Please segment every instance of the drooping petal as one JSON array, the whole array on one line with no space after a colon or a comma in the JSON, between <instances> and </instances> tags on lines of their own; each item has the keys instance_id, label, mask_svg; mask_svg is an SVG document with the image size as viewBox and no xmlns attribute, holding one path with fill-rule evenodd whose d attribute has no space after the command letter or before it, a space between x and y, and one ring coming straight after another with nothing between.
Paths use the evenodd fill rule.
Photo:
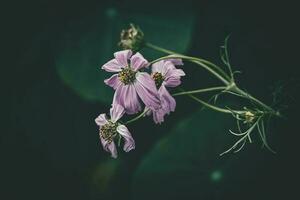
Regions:
<instances>
[{"instance_id":1,"label":"drooping petal","mask_svg":"<svg viewBox=\"0 0 300 200\"><path fill-rule=\"evenodd\" d=\"M120 64L116 59L113 59L109 61L102 66L102 70L103 69L108 72L120 72L123 66L121 65Z\"/></svg>"},{"instance_id":2,"label":"drooping petal","mask_svg":"<svg viewBox=\"0 0 300 200\"><path fill-rule=\"evenodd\" d=\"M116 89L115 94L113 100L113 104L119 104L124 107L126 113L129 114L134 114L140 111L141 109L141 107L134 85L130 84L128 85L121 85Z\"/></svg>"},{"instance_id":3,"label":"drooping petal","mask_svg":"<svg viewBox=\"0 0 300 200\"><path fill-rule=\"evenodd\" d=\"M106 118L106 114L100 114L95 120L95 121L98 126L102 126L107 123L108 123L107 119Z\"/></svg>"},{"instance_id":4,"label":"drooping petal","mask_svg":"<svg viewBox=\"0 0 300 200\"><path fill-rule=\"evenodd\" d=\"M136 76L136 81L134 84L136 91L140 98L144 103L144 104L152 110L157 110L160 106L160 101L158 96L158 92L154 81L148 73L144 72L138 72Z\"/></svg>"},{"instance_id":5,"label":"drooping petal","mask_svg":"<svg viewBox=\"0 0 300 200\"><path fill-rule=\"evenodd\" d=\"M159 90L159 94L161 102L162 107L166 112L168 115L171 111L174 112L176 107L176 102L174 98L172 97L168 91L165 86L162 85Z\"/></svg>"},{"instance_id":6,"label":"drooping petal","mask_svg":"<svg viewBox=\"0 0 300 200\"><path fill-rule=\"evenodd\" d=\"M114 142L109 142L105 141L100 135L100 139L104 150L111 153L111 155L113 158L117 158L117 150L116 146Z\"/></svg>"},{"instance_id":7,"label":"drooping petal","mask_svg":"<svg viewBox=\"0 0 300 200\"><path fill-rule=\"evenodd\" d=\"M128 61L130 58L132 54L132 51L130 50L122 50L124 51L119 51L114 53L114 55L119 64L123 67L127 67L128 65Z\"/></svg>"},{"instance_id":8,"label":"drooping petal","mask_svg":"<svg viewBox=\"0 0 300 200\"><path fill-rule=\"evenodd\" d=\"M110 110L111 121L115 123L116 122L123 116L125 112L124 107L119 104L115 103L114 104L113 102L112 107Z\"/></svg>"},{"instance_id":9,"label":"drooping petal","mask_svg":"<svg viewBox=\"0 0 300 200\"><path fill-rule=\"evenodd\" d=\"M165 79L163 83L164 86L169 87L175 87L181 84L181 82L180 78L176 77L169 77Z\"/></svg>"},{"instance_id":10,"label":"drooping petal","mask_svg":"<svg viewBox=\"0 0 300 200\"><path fill-rule=\"evenodd\" d=\"M115 89L121 84L122 84L118 77L118 74L115 74L113 75L109 78L104 80L104 83L113 88L114 89Z\"/></svg>"},{"instance_id":11,"label":"drooping petal","mask_svg":"<svg viewBox=\"0 0 300 200\"><path fill-rule=\"evenodd\" d=\"M124 139L124 145L123 149L125 152L129 152L131 150L135 148L135 143L134 139L133 139L131 134L125 125L120 125L117 127L117 131Z\"/></svg>"},{"instance_id":12,"label":"drooping petal","mask_svg":"<svg viewBox=\"0 0 300 200\"><path fill-rule=\"evenodd\" d=\"M166 113L167 112L163 109L161 108L155 111L153 111L153 119L156 124L162 124L160 123L164 122L164 116Z\"/></svg>"},{"instance_id":13,"label":"drooping petal","mask_svg":"<svg viewBox=\"0 0 300 200\"><path fill-rule=\"evenodd\" d=\"M142 68L145 67L149 66L148 65L148 61L138 52L132 56L130 60L130 62L131 68L135 70L136 71L137 71Z\"/></svg>"}]
</instances>

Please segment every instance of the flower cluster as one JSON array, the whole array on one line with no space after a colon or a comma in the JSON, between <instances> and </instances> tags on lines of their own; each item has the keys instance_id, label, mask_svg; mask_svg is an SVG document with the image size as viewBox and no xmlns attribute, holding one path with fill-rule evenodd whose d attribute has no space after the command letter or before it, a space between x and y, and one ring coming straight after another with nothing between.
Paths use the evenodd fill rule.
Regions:
<instances>
[{"instance_id":1,"label":"flower cluster","mask_svg":"<svg viewBox=\"0 0 300 200\"><path fill-rule=\"evenodd\" d=\"M114 58L103 65L102 69L108 72L114 73L112 76L104 81L108 86L112 87L115 91L110 112L110 119L107 118L105 114L101 114L95 119L96 123L99 127L99 131L100 139L105 150L111 153L112 157L117 158L117 149L115 144L115 140L118 139L120 145L120 140L124 138L124 151L127 152L135 148L135 142L126 126L120 123L119 120L125 113L129 115L135 114L144 110L145 115L153 115L153 119L155 123L163 123L165 115L175 111L176 103L175 99L172 97L167 88L171 87L175 87L181 84L181 76L186 75L182 70L175 67L177 65L184 65L180 59L169 59L161 60L151 65L139 52L133 54L131 50L124 50L114 53Z\"/></svg>"}]
</instances>

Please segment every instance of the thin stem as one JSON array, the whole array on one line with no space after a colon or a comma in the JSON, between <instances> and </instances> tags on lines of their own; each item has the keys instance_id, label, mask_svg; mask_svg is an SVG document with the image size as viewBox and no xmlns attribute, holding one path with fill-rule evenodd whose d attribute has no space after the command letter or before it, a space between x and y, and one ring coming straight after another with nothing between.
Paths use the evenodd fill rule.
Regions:
<instances>
[{"instance_id":1,"label":"thin stem","mask_svg":"<svg viewBox=\"0 0 300 200\"><path fill-rule=\"evenodd\" d=\"M245 97L251 100L262 107L263 108L270 112L269 113L277 116L281 116L280 113L275 111L270 107L254 97L248 93L243 91L243 90L240 89L236 86L232 88L233 91L244 96Z\"/></svg>"},{"instance_id":2,"label":"thin stem","mask_svg":"<svg viewBox=\"0 0 300 200\"><path fill-rule=\"evenodd\" d=\"M179 92L171 95L173 96L177 96L191 94L201 93L205 92L214 91L222 90L226 90L227 87L223 86L219 86L221 87L214 87L202 89L188 91L180 92Z\"/></svg>"},{"instance_id":3,"label":"thin stem","mask_svg":"<svg viewBox=\"0 0 300 200\"><path fill-rule=\"evenodd\" d=\"M154 45L150 43L145 43L145 46L161 52L168 54L173 54L180 55L182 54L179 54L170 50L165 49L158 46Z\"/></svg>"},{"instance_id":4,"label":"thin stem","mask_svg":"<svg viewBox=\"0 0 300 200\"><path fill-rule=\"evenodd\" d=\"M168 54L174 54L157 59L151 62L152 63L158 62L158 61L171 58L179 58L188 60L197 64L201 66L210 72L225 84L229 88L227 91L236 93L241 96L250 100L251 100L266 110L271 114L280 117L281 115L280 113L275 111L270 107L254 97L246 92L238 88L235 84L233 78L230 78L221 68L210 62L204 59L191 57L182 55L177 53L157 46L150 43L146 43L146 46L155 50ZM226 57L228 57L228 53L226 51ZM220 72L219 73L214 70L215 69ZM230 68L231 73L232 73L231 66ZM210 68L213 67L214 69ZM218 74L221 73L222 75Z\"/></svg>"},{"instance_id":5,"label":"thin stem","mask_svg":"<svg viewBox=\"0 0 300 200\"><path fill-rule=\"evenodd\" d=\"M136 121L140 119L140 118L145 116L145 115L149 110L149 108L145 108L145 110L140 114L134 118L124 123L126 125Z\"/></svg>"},{"instance_id":6,"label":"thin stem","mask_svg":"<svg viewBox=\"0 0 300 200\"><path fill-rule=\"evenodd\" d=\"M220 80L226 85L228 85L231 83L227 80L217 72L211 68L207 65L203 63L201 59L193 57L186 56L178 54L174 54L176 55L171 55L162 57L158 59L151 61L150 64L152 64L157 62L161 60L172 59L170 58L177 59L184 59L195 63L201 66L207 70L215 76Z\"/></svg>"},{"instance_id":7,"label":"thin stem","mask_svg":"<svg viewBox=\"0 0 300 200\"><path fill-rule=\"evenodd\" d=\"M187 95L196 101L209 108L216 111L229 114L232 114L232 111L230 110L218 107L204 101L198 98L191 94ZM234 111L234 112L238 113L242 113L245 111Z\"/></svg>"},{"instance_id":8,"label":"thin stem","mask_svg":"<svg viewBox=\"0 0 300 200\"><path fill-rule=\"evenodd\" d=\"M226 81L229 81L230 79L230 78L221 68L207 60L201 58L189 57L182 54L177 53L173 51L168 50L152 44L150 43L146 43L145 46L153 49L167 54L171 54L175 55L184 56L186 58L190 58L192 62L197 63L195 64L200 64L199 62L203 63L201 64L210 65L212 67L220 73L221 73L224 78L225 76ZM155 62L159 61L160 60L156 60ZM150 63L154 63L154 60L153 62ZM202 66L205 68L207 67ZM191 59L192 58L194 59Z\"/></svg>"}]
</instances>

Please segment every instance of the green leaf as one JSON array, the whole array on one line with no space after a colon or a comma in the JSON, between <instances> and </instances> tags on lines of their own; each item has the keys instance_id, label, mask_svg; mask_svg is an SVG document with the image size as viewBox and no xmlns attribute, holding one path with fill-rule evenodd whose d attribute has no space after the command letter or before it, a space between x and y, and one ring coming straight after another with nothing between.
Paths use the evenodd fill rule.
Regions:
<instances>
[{"instance_id":1,"label":"green leaf","mask_svg":"<svg viewBox=\"0 0 300 200\"><path fill-rule=\"evenodd\" d=\"M119 35L122 29L126 28L132 22L140 26L144 32L148 41L179 52L184 52L188 49L193 22L192 14L178 15L173 11L167 12L163 15L156 16L136 13L120 14L115 8L110 8L100 14L95 14L85 18L76 23L70 24L66 30L61 41L62 50L58 54L56 58L56 65L58 73L64 83L73 89L77 94L86 99L92 101L99 101L103 103L109 103L112 101L113 89L104 84L104 80L113 74L102 71L100 67L109 60L113 58L113 53L118 50L117 44L119 40ZM161 54L157 53L152 50L143 50L142 52L148 60L154 59Z\"/></svg>"}]
</instances>

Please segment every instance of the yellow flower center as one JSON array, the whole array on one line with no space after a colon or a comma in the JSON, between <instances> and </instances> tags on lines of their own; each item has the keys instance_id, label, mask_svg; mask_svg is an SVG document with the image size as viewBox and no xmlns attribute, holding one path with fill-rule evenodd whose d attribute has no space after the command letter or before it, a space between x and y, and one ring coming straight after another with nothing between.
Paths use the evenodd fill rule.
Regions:
<instances>
[{"instance_id":1,"label":"yellow flower center","mask_svg":"<svg viewBox=\"0 0 300 200\"><path fill-rule=\"evenodd\" d=\"M152 74L152 77L155 82L155 83L158 89L160 86L161 86L164 80L164 76L160 73L158 72L156 72Z\"/></svg>"},{"instance_id":2,"label":"yellow flower center","mask_svg":"<svg viewBox=\"0 0 300 200\"><path fill-rule=\"evenodd\" d=\"M117 123L114 123L110 121L108 123L102 126L101 127L99 131L100 131L100 136L106 141L110 143L111 143L117 134Z\"/></svg>"},{"instance_id":3,"label":"yellow flower center","mask_svg":"<svg viewBox=\"0 0 300 200\"><path fill-rule=\"evenodd\" d=\"M135 79L136 72L134 71L129 67L124 67L126 68L123 68L121 72L119 72L118 76L121 82L122 82L126 85L131 84L135 81L136 77Z\"/></svg>"}]
</instances>

